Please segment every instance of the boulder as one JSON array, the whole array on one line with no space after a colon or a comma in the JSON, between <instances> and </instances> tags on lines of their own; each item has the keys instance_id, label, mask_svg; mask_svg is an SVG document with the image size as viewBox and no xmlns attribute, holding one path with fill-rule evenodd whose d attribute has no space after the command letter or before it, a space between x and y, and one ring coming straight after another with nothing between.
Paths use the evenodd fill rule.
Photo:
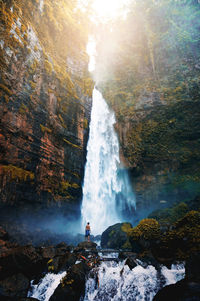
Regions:
<instances>
[{"instance_id":1,"label":"boulder","mask_svg":"<svg viewBox=\"0 0 200 301\"><path fill-rule=\"evenodd\" d=\"M118 223L109 227L102 233L101 240L101 247L103 248L124 249L130 247L128 239L128 233L127 235L128 230L132 228L132 225L129 223Z\"/></svg>"},{"instance_id":2,"label":"boulder","mask_svg":"<svg viewBox=\"0 0 200 301\"><path fill-rule=\"evenodd\" d=\"M163 288L154 296L153 301L200 301L200 283L188 281L184 279L180 281L175 284L168 285Z\"/></svg>"},{"instance_id":3,"label":"boulder","mask_svg":"<svg viewBox=\"0 0 200 301\"><path fill-rule=\"evenodd\" d=\"M144 251L149 249L155 242L157 240L160 238L160 226L158 222L154 219L144 219L140 221L140 222L137 226L131 229L129 233L129 239L132 247L132 251L138 253L140 253Z\"/></svg>"},{"instance_id":4,"label":"boulder","mask_svg":"<svg viewBox=\"0 0 200 301\"><path fill-rule=\"evenodd\" d=\"M2 280L0 280L0 295L7 297L26 297L28 292L29 284L29 280L27 277L20 273L13 275L6 278Z\"/></svg>"},{"instance_id":5,"label":"boulder","mask_svg":"<svg viewBox=\"0 0 200 301\"><path fill-rule=\"evenodd\" d=\"M51 272L58 273L67 269L73 265L74 265L77 259L77 256L75 254L67 252L66 254L61 256L57 256L52 259L48 261L48 268L49 272Z\"/></svg>"},{"instance_id":6,"label":"boulder","mask_svg":"<svg viewBox=\"0 0 200 301\"><path fill-rule=\"evenodd\" d=\"M186 272L185 279L182 280L174 284L166 286L159 291L154 298L153 301L169 301L167 300L174 301L200 301L200 277L199 273L200 267L200 253L195 253L197 254L191 254L190 258L186 260Z\"/></svg>"},{"instance_id":7,"label":"boulder","mask_svg":"<svg viewBox=\"0 0 200 301\"><path fill-rule=\"evenodd\" d=\"M85 241L80 243L79 243L77 247L85 249L96 249L97 245L96 243L92 242Z\"/></svg>"},{"instance_id":8,"label":"boulder","mask_svg":"<svg viewBox=\"0 0 200 301\"><path fill-rule=\"evenodd\" d=\"M97 248L96 250L97 244L93 242L89 242L85 241L86 242L82 242L78 244L78 246L74 249L74 253L76 254L80 254L84 256L87 256L89 254L93 254L97 255L98 253Z\"/></svg>"},{"instance_id":9,"label":"boulder","mask_svg":"<svg viewBox=\"0 0 200 301\"><path fill-rule=\"evenodd\" d=\"M62 242L57 245L56 246L56 256L63 255L67 254L66 253L71 251L72 249L72 247L67 245L65 242Z\"/></svg>"},{"instance_id":10,"label":"boulder","mask_svg":"<svg viewBox=\"0 0 200 301\"><path fill-rule=\"evenodd\" d=\"M125 262L125 265L129 265L128 266L131 270L137 266L138 265L135 259L134 259L130 257L128 257Z\"/></svg>"},{"instance_id":11,"label":"boulder","mask_svg":"<svg viewBox=\"0 0 200 301\"><path fill-rule=\"evenodd\" d=\"M6 243L4 247L4 251L0 253L0 266L1 268L0 279L3 279L12 275L20 273L24 275L28 278L31 279L36 275L37 275L42 272L43 272L46 266L47 259L42 257L38 251L34 247L30 245L28 246L24 246L20 247L16 245L14 245L10 243Z\"/></svg>"},{"instance_id":12,"label":"boulder","mask_svg":"<svg viewBox=\"0 0 200 301\"><path fill-rule=\"evenodd\" d=\"M62 279L61 283L56 289L54 293L51 297L49 301L79 301L81 296L83 296L85 291L85 285L86 277L89 271L90 271L90 268L86 263L82 262L81 263L73 265L71 269L68 272L66 276Z\"/></svg>"}]
</instances>

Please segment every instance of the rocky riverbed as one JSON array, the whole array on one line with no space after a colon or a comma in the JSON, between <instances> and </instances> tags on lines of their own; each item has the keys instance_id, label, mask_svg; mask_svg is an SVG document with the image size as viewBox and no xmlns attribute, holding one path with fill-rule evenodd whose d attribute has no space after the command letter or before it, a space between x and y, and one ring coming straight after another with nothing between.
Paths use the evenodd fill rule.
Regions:
<instances>
[{"instance_id":1,"label":"rocky riverbed","mask_svg":"<svg viewBox=\"0 0 200 301\"><path fill-rule=\"evenodd\" d=\"M11 241L8 233L1 226L0 231L0 294L1 300L11 301L15 300L19 301L38 300L63 301L94 300L107 300L104 295L108 293L109 300L118 300L114 293L121 287L122 300L127 289L128 281L132 279L131 283L132 291L127 291L127 294L134 296L135 292L138 291L136 299L131 300L144 300L143 297L148 296L146 300L153 300L158 301L167 300L166 296L171 296L171 300L179 300L183 301L194 300L200 300L200 291L199 266L200 260L199 255L192 255L186 262L185 279L183 267L176 265L168 268L160 264L157 258L145 256L141 262L141 254L130 249L121 250L117 249L112 252L104 253L107 251L100 249L95 242L81 242L76 246L68 245L63 242L55 245L41 246L36 247L31 244L23 246ZM141 285L141 278L144 279L143 284L146 289L143 296L139 288ZM114 283L115 290L111 289L110 282ZM47 297L47 288L51 288L51 291ZM155 293L162 288L157 294ZM149 291L153 292L149 295Z\"/></svg>"}]
</instances>

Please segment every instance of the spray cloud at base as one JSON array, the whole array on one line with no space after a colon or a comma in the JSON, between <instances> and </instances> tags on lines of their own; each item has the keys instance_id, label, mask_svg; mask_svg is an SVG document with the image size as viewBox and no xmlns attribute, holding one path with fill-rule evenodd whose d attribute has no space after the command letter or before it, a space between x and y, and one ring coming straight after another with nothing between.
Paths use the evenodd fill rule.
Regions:
<instances>
[{"instance_id":1,"label":"spray cloud at base","mask_svg":"<svg viewBox=\"0 0 200 301\"><path fill-rule=\"evenodd\" d=\"M80 215L74 214L66 214L59 209L55 210L45 209L37 210L37 212L32 211L30 208L25 212L21 210L13 213L12 207L9 211L7 207L6 210L3 210L0 219L1 224L8 232L12 241L14 241L20 244L24 244L31 243L36 246L41 245L55 245L62 242L75 245L83 240L84 230L81 226Z\"/></svg>"}]
</instances>

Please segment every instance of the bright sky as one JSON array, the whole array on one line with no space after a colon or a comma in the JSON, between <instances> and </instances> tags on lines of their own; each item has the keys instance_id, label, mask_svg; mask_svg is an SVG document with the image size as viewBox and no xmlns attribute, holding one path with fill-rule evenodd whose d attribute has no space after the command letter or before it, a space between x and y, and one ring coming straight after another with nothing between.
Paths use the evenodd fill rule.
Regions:
<instances>
[{"instance_id":1,"label":"bright sky","mask_svg":"<svg viewBox=\"0 0 200 301\"><path fill-rule=\"evenodd\" d=\"M94 13L92 17L93 21L98 23L99 19L102 22L106 22L106 20L111 19L113 19L119 15L125 18L126 16L127 10L123 7L127 4L132 0L92 0L92 6ZM95 43L94 39L90 38L87 47L87 52L90 56L90 60L88 68L90 72L94 71L95 67Z\"/></svg>"},{"instance_id":2,"label":"bright sky","mask_svg":"<svg viewBox=\"0 0 200 301\"><path fill-rule=\"evenodd\" d=\"M96 50L96 46L95 42L93 38L89 38L88 44L87 47L87 52L90 58L89 64L88 66L88 70L91 72L95 70L95 58Z\"/></svg>"},{"instance_id":3,"label":"bright sky","mask_svg":"<svg viewBox=\"0 0 200 301\"><path fill-rule=\"evenodd\" d=\"M92 6L96 15L101 18L104 19L113 18L120 14L124 15L122 10L124 5L128 3L130 1L126 0L93 0L93 2ZM121 12L120 10L121 8Z\"/></svg>"}]
</instances>

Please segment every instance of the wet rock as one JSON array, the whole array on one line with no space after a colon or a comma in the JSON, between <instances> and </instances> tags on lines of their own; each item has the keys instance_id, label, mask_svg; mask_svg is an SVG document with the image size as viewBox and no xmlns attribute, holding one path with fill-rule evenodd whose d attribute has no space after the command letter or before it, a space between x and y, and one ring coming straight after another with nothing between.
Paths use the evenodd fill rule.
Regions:
<instances>
[{"instance_id":1,"label":"wet rock","mask_svg":"<svg viewBox=\"0 0 200 301\"><path fill-rule=\"evenodd\" d=\"M129 223L118 223L109 227L102 233L101 240L101 246L104 248L114 248L118 249L121 248L126 248L127 243L128 239L127 233L122 229L126 228L123 226L127 226L131 228L133 226Z\"/></svg>"},{"instance_id":2,"label":"wet rock","mask_svg":"<svg viewBox=\"0 0 200 301\"><path fill-rule=\"evenodd\" d=\"M125 264L126 265L128 265L131 270L137 266L138 264L136 260L130 257L126 259Z\"/></svg>"},{"instance_id":3,"label":"wet rock","mask_svg":"<svg viewBox=\"0 0 200 301\"><path fill-rule=\"evenodd\" d=\"M32 298L20 298L15 301L40 301L38 299Z\"/></svg>"},{"instance_id":4,"label":"wet rock","mask_svg":"<svg viewBox=\"0 0 200 301\"><path fill-rule=\"evenodd\" d=\"M28 292L29 284L29 280L27 277L20 273L13 275L2 280L0 280L0 294L4 296L11 297L26 297Z\"/></svg>"},{"instance_id":5,"label":"wet rock","mask_svg":"<svg viewBox=\"0 0 200 301\"><path fill-rule=\"evenodd\" d=\"M73 265L71 269L68 272L66 276L62 279L61 283L57 288L52 296L51 295L50 301L79 301L81 296L83 296L85 291L85 285L86 277L90 270L90 268L86 263L82 262L81 263Z\"/></svg>"},{"instance_id":6,"label":"wet rock","mask_svg":"<svg viewBox=\"0 0 200 301\"><path fill-rule=\"evenodd\" d=\"M39 301L38 299L29 297L13 297L1 296L0 294L1 301Z\"/></svg>"},{"instance_id":7,"label":"wet rock","mask_svg":"<svg viewBox=\"0 0 200 301\"><path fill-rule=\"evenodd\" d=\"M92 254L97 255L98 253L97 248L96 250L97 244L93 242L85 242L87 241L79 243L77 247L74 249L74 253L76 254L80 254L84 256L86 256L90 254Z\"/></svg>"},{"instance_id":8,"label":"wet rock","mask_svg":"<svg viewBox=\"0 0 200 301\"><path fill-rule=\"evenodd\" d=\"M155 258L151 252L152 251L145 251L144 253L137 257L139 260L139 264L143 266L144 267L148 267L146 266L151 265L153 266L158 270L160 270L160 264ZM169 269L171 266L172 261L171 263L170 261L170 266L168 263L167 265L165 264ZM165 262L166 264L166 261Z\"/></svg>"},{"instance_id":9,"label":"wet rock","mask_svg":"<svg viewBox=\"0 0 200 301\"><path fill-rule=\"evenodd\" d=\"M77 259L77 256L75 254L67 252L66 254L61 256L57 256L54 258L50 260L49 259L48 265L48 269L51 273L52 272L56 273L66 270L73 265L74 265Z\"/></svg>"},{"instance_id":10,"label":"wet rock","mask_svg":"<svg viewBox=\"0 0 200 301\"><path fill-rule=\"evenodd\" d=\"M59 255L65 255L66 253L71 251L72 247L67 245L65 242L62 242L57 245L56 246L56 253L57 257Z\"/></svg>"},{"instance_id":11,"label":"wet rock","mask_svg":"<svg viewBox=\"0 0 200 301\"><path fill-rule=\"evenodd\" d=\"M169 285L163 288L157 293L153 299L153 301L200 301L200 283L188 281L184 279L174 284Z\"/></svg>"},{"instance_id":12,"label":"wet rock","mask_svg":"<svg viewBox=\"0 0 200 301\"><path fill-rule=\"evenodd\" d=\"M3 241L8 240L9 236L5 229L3 229L0 225L0 240L5 240Z\"/></svg>"},{"instance_id":13,"label":"wet rock","mask_svg":"<svg viewBox=\"0 0 200 301\"><path fill-rule=\"evenodd\" d=\"M130 258L136 259L137 255L137 253L131 252L130 251L128 252L123 251L125 252L120 252L119 255L119 259L123 259Z\"/></svg>"},{"instance_id":14,"label":"wet rock","mask_svg":"<svg viewBox=\"0 0 200 301\"><path fill-rule=\"evenodd\" d=\"M56 255L56 251L54 247L53 246L49 246L47 247L42 247L41 250L41 256L44 258L48 259L52 258Z\"/></svg>"},{"instance_id":15,"label":"wet rock","mask_svg":"<svg viewBox=\"0 0 200 301\"><path fill-rule=\"evenodd\" d=\"M95 249L97 246L97 244L93 242L88 242L87 241L79 243L77 247L85 249Z\"/></svg>"},{"instance_id":16,"label":"wet rock","mask_svg":"<svg viewBox=\"0 0 200 301\"><path fill-rule=\"evenodd\" d=\"M186 271L186 279L187 279L191 281L195 281L200 283L200 255L199 253L197 254L191 254L190 258L186 260L185 273Z\"/></svg>"},{"instance_id":17,"label":"wet rock","mask_svg":"<svg viewBox=\"0 0 200 301\"><path fill-rule=\"evenodd\" d=\"M0 264L1 268L0 279L4 279L5 278L13 275L17 273L21 273L25 275L27 278L31 279L36 275L40 273L45 269L46 265L47 259L42 257L33 246L27 246L19 247L19 246L8 243L7 243L4 248L4 252L0 253Z\"/></svg>"}]
</instances>

